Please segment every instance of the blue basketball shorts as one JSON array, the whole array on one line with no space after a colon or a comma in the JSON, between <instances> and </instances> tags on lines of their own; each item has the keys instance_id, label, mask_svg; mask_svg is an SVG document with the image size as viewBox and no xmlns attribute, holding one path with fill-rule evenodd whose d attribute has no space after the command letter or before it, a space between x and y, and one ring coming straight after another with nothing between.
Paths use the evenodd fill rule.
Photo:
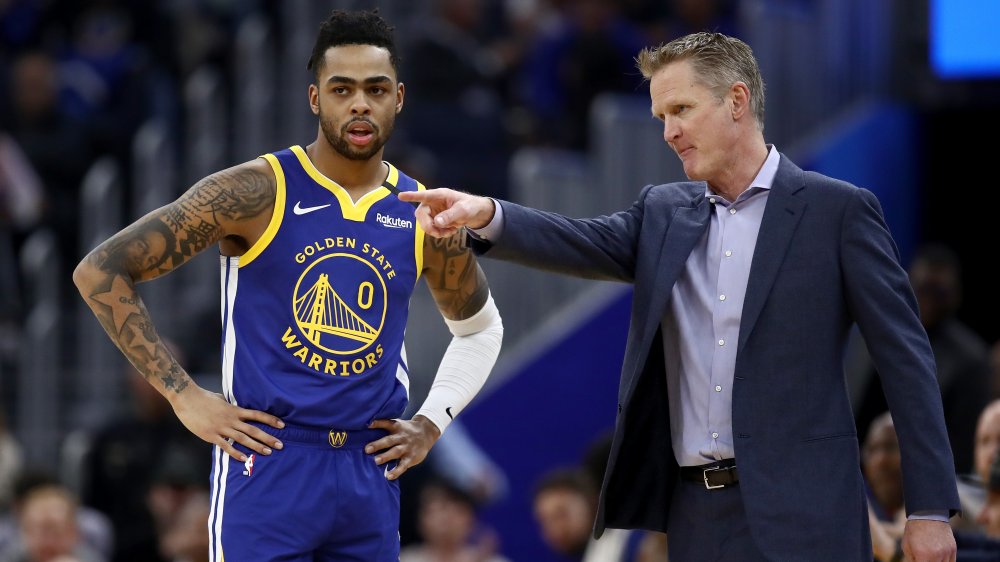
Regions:
<instances>
[{"instance_id":1,"label":"blue basketball shorts","mask_svg":"<svg viewBox=\"0 0 1000 562\"><path fill-rule=\"evenodd\" d=\"M380 466L364 450L365 445L386 435L383 430L331 431L287 425L284 429L258 426L282 441L284 448L266 456L236 445L248 458L245 463L234 459L217 447L213 448L212 505L209 520L211 562L397 562L400 548L398 527L400 509L399 482L386 480L385 473L396 465L392 462Z\"/></svg>"}]
</instances>

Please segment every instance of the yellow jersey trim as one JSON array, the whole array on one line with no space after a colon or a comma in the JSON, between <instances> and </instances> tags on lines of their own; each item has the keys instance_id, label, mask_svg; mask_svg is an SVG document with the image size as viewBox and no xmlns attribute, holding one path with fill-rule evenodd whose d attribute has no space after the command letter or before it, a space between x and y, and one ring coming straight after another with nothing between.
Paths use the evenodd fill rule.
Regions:
<instances>
[{"instance_id":1,"label":"yellow jersey trim","mask_svg":"<svg viewBox=\"0 0 1000 562\"><path fill-rule=\"evenodd\" d=\"M263 234L246 253L239 257L238 267L242 268L254 261L266 248L275 237L282 222L285 211L286 199L286 188L285 177L280 163L272 153L261 156L269 163L276 177L276 188L275 199L271 219Z\"/></svg>"},{"instance_id":2,"label":"yellow jersey trim","mask_svg":"<svg viewBox=\"0 0 1000 562\"><path fill-rule=\"evenodd\" d=\"M291 151L295 154L306 173L317 183L332 193L338 200L345 219L359 222L363 222L370 207L390 194L389 189L381 186L367 193L356 202L354 202L348 192L341 186L320 172L311 161L301 146L291 146ZM386 163L389 169L387 180L391 185L395 186L398 179L398 171L390 164Z\"/></svg>"},{"instance_id":3,"label":"yellow jersey trim","mask_svg":"<svg viewBox=\"0 0 1000 562\"><path fill-rule=\"evenodd\" d=\"M424 246L425 234L418 220L414 220L415 226L415 253L416 273L415 282L419 280L422 274L424 255ZM417 191L423 191L426 189L424 185L418 181L417 186ZM390 171L390 176L393 174Z\"/></svg>"}]
</instances>

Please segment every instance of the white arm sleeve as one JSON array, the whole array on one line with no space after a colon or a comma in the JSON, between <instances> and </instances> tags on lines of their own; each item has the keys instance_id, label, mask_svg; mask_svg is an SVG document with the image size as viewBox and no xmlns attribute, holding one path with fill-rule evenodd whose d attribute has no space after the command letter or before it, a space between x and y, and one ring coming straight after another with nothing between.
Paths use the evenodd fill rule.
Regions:
<instances>
[{"instance_id":1,"label":"white arm sleeve","mask_svg":"<svg viewBox=\"0 0 1000 562\"><path fill-rule=\"evenodd\" d=\"M457 321L444 319L454 337L443 356L429 392L419 411L415 414L424 416L437 426L442 433L450 423L470 402L483 386L497 359L502 342L503 328L499 312L490 294L481 310L468 319Z\"/></svg>"}]
</instances>

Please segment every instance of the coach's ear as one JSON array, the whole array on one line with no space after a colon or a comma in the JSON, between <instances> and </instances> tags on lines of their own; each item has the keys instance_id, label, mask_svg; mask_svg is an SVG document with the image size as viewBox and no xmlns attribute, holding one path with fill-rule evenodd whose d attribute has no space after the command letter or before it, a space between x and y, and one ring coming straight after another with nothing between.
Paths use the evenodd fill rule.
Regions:
<instances>
[{"instance_id":1,"label":"coach's ear","mask_svg":"<svg viewBox=\"0 0 1000 562\"><path fill-rule=\"evenodd\" d=\"M405 91L405 87L403 82L399 82L397 87L396 100L396 114L399 114L402 110L404 102Z\"/></svg>"},{"instance_id":2,"label":"coach's ear","mask_svg":"<svg viewBox=\"0 0 1000 562\"><path fill-rule=\"evenodd\" d=\"M750 94L749 89L745 83L741 82L735 82L730 90L729 95L732 117L734 121L738 121L744 117L748 112L750 108Z\"/></svg>"}]
</instances>

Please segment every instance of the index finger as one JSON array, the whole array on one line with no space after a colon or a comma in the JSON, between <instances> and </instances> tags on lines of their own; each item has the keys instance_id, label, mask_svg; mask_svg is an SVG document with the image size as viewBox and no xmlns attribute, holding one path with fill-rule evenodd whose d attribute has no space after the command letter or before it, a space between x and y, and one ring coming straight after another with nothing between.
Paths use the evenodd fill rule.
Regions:
<instances>
[{"instance_id":1,"label":"index finger","mask_svg":"<svg viewBox=\"0 0 1000 562\"><path fill-rule=\"evenodd\" d=\"M402 201L409 202L423 202L427 201L435 196L434 189L429 190L417 191L402 191L398 194L398 198Z\"/></svg>"},{"instance_id":2,"label":"index finger","mask_svg":"<svg viewBox=\"0 0 1000 562\"><path fill-rule=\"evenodd\" d=\"M373 421L369 424L369 428L374 429L383 429L391 432L395 429L398 424L398 420L394 419L378 419Z\"/></svg>"},{"instance_id":3,"label":"index finger","mask_svg":"<svg viewBox=\"0 0 1000 562\"><path fill-rule=\"evenodd\" d=\"M242 408L241 409L239 418L243 421L251 420L263 423L275 428L280 429L284 428L285 424L281 419L277 417L262 411Z\"/></svg>"}]
</instances>

